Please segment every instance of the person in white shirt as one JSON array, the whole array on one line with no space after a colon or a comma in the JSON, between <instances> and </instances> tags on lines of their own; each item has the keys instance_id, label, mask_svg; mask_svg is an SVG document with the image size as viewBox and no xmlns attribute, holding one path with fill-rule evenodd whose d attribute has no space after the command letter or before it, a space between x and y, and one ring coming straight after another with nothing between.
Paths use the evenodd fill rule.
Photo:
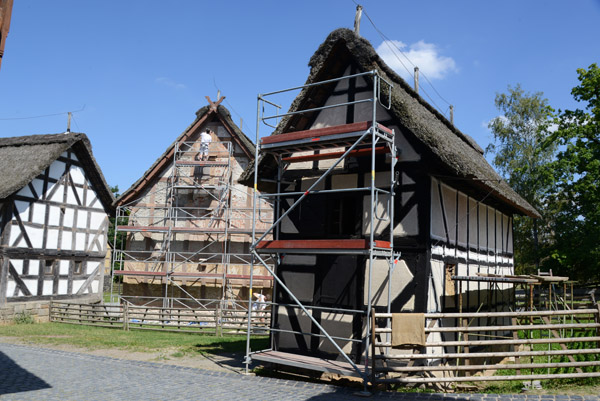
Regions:
<instances>
[{"instance_id":1,"label":"person in white shirt","mask_svg":"<svg viewBox=\"0 0 600 401\"><path fill-rule=\"evenodd\" d=\"M206 131L201 133L200 138L201 143L200 148L200 156L201 156L200 160L203 161L208 160L208 155L209 145L212 141L211 130L207 128Z\"/></svg>"}]
</instances>

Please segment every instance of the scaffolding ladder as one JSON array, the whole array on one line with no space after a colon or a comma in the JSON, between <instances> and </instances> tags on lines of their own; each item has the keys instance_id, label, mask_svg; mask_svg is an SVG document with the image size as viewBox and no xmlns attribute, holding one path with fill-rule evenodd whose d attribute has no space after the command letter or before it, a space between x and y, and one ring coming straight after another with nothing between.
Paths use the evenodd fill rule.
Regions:
<instances>
[{"instance_id":1,"label":"scaffolding ladder","mask_svg":"<svg viewBox=\"0 0 600 401\"><path fill-rule=\"evenodd\" d=\"M377 109L379 104L388 110L390 106L392 85L375 71L370 71L260 95L258 101L256 140L256 162L254 172L254 205L262 198L272 199L275 209L272 223L263 235L252 235L256 239L251 248L254 262L267 269L274 278L274 290L285 292L293 300L294 306L302 311L319 330L319 334L277 329L271 324L271 334L279 331L301 335L315 335L329 341L337 351L341 361L306 356L282 352L272 349L253 351L250 346L250 337L253 331L251 323L253 311L249 310L245 364L247 373L252 360L256 360L318 371L335 373L362 378L366 391L369 378L370 343L369 334L372 328L372 294L371 289L374 260L386 260L388 268L388 284L398 255L394 250L393 229L389 229L389 237L385 239L376 238L375 221L388 219L392 228L393 224L396 148L394 141L394 131L377 122ZM363 255L368 261L368 275L364 287L367 292L367 304L361 310L352 310L304 305L276 274L283 253L295 254ZM361 239L304 239L298 240L280 239L280 224L306 198L315 194L328 194L337 192L359 192L370 194L368 218L370 222L370 232ZM372 96L368 99L345 102L270 116L264 116L264 104L278 106L268 96L294 90L304 90L321 85L328 85L361 76L372 83ZM285 132L259 139L259 129L262 123L271 127L267 120L283 117L316 112L330 108L347 106L360 103L370 103L371 120L301 131ZM347 157L371 157L370 182L362 188L320 189L320 185ZM330 335L308 310L315 309L344 313L361 313L365 334L359 339L347 339ZM291 163L331 159L331 165L304 191L295 192L283 190L282 175ZM275 193L258 194L259 169L258 164L259 156L272 155L277 165ZM383 153L390 154L389 180L383 189L376 185L376 156ZM362 345L362 360L352 360L334 340L354 341ZM380 198L387 198L387 213L382 216L377 214L377 206ZM284 212L280 207L282 198L298 197ZM264 255L272 255L276 262L273 269L265 263ZM381 102L382 86L387 90L387 103ZM329 150L329 153L296 154L316 150ZM388 285L388 312L390 308L390 285ZM251 270L250 287L252 288L253 279ZM271 240L265 239L268 234L273 235ZM254 221L258 219L257 213L254 213ZM276 305L274 298L272 304Z\"/></svg>"}]
</instances>

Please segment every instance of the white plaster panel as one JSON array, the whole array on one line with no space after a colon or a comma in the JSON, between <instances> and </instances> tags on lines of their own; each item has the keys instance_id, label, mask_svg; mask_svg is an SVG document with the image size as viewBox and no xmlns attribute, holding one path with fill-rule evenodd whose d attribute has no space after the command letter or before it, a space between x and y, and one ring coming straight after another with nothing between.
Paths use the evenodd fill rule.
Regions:
<instances>
[{"instance_id":1,"label":"white plaster panel","mask_svg":"<svg viewBox=\"0 0 600 401\"><path fill-rule=\"evenodd\" d=\"M75 187L75 189L77 193L78 198L83 205L84 193L84 189L79 187ZM71 191L73 190L71 186ZM89 194L88 195L89 197Z\"/></svg>"},{"instance_id":2,"label":"white plaster panel","mask_svg":"<svg viewBox=\"0 0 600 401\"><path fill-rule=\"evenodd\" d=\"M42 224L45 224L45 211L47 206L43 204L35 203L34 203L30 206L33 207L32 223Z\"/></svg>"},{"instance_id":3,"label":"white plaster panel","mask_svg":"<svg viewBox=\"0 0 600 401\"><path fill-rule=\"evenodd\" d=\"M11 261L11 265L12 264L15 270L19 275L23 273L23 260L18 259L14 259L12 260Z\"/></svg>"},{"instance_id":4,"label":"white plaster panel","mask_svg":"<svg viewBox=\"0 0 600 401\"><path fill-rule=\"evenodd\" d=\"M354 107L354 121L373 121L373 106L372 102L366 102L364 103L356 104ZM389 115L382 107L377 107L376 116L376 121L389 120ZM373 94L372 89L371 91L365 92L355 93L355 101L368 99L372 98ZM363 77L359 77L356 79L358 87L363 87L368 86L372 88L372 85L368 85L365 81Z\"/></svg>"},{"instance_id":5,"label":"white plaster panel","mask_svg":"<svg viewBox=\"0 0 600 401\"><path fill-rule=\"evenodd\" d=\"M6 294L7 298L11 298L12 297L16 287L16 283L11 279L9 279L6 285ZM16 295L18 296L22 295L20 290L19 293Z\"/></svg>"},{"instance_id":6,"label":"white plaster panel","mask_svg":"<svg viewBox=\"0 0 600 401\"><path fill-rule=\"evenodd\" d=\"M88 213L90 212L83 210L78 210L77 213L77 228L86 228L87 226L87 221Z\"/></svg>"},{"instance_id":7,"label":"white plaster panel","mask_svg":"<svg viewBox=\"0 0 600 401\"><path fill-rule=\"evenodd\" d=\"M309 189L311 185L315 183L316 182L318 178L311 178L307 179L302 179L301 182L301 191L305 191ZM325 179L324 179L312 190L322 190L324 189Z\"/></svg>"},{"instance_id":8,"label":"white plaster panel","mask_svg":"<svg viewBox=\"0 0 600 401\"><path fill-rule=\"evenodd\" d=\"M68 281L66 280L59 280L58 286L57 295L67 295L68 293Z\"/></svg>"},{"instance_id":9,"label":"white plaster panel","mask_svg":"<svg viewBox=\"0 0 600 401\"><path fill-rule=\"evenodd\" d=\"M104 213L96 212L90 212L91 214L90 229L95 230L99 230L107 217Z\"/></svg>"},{"instance_id":10,"label":"white plaster panel","mask_svg":"<svg viewBox=\"0 0 600 401\"><path fill-rule=\"evenodd\" d=\"M75 250L82 251L86 250L85 249L85 233L76 233L75 236L76 234L75 240L76 238L75 245Z\"/></svg>"},{"instance_id":11,"label":"white plaster panel","mask_svg":"<svg viewBox=\"0 0 600 401\"><path fill-rule=\"evenodd\" d=\"M57 249L58 247L58 238L59 230L53 229L48 229L48 233L46 241L46 248L51 249Z\"/></svg>"},{"instance_id":12,"label":"white plaster panel","mask_svg":"<svg viewBox=\"0 0 600 401\"><path fill-rule=\"evenodd\" d=\"M441 296L443 296L443 285L445 278L445 272L444 263L440 261L435 260L431 260L430 290L428 296L427 312L440 312L442 304L441 303Z\"/></svg>"},{"instance_id":13,"label":"white plaster panel","mask_svg":"<svg viewBox=\"0 0 600 401\"><path fill-rule=\"evenodd\" d=\"M85 267L86 274L92 274L96 268L100 265L100 262L96 261L88 261L87 264L86 269Z\"/></svg>"},{"instance_id":14,"label":"white plaster panel","mask_svg":"<svg viewBox=\"0 0 600 401\"><path fill-rule=\"evenodd\" d=\"M444 217L442 211L439 193L438 181L432 178L431 183L431 237L437 239L446 241L446 237L444 223Z\"/></svg>"},{"instance_id":15,"label":"white plaster panel","mask_svg":"<svg viewBox=\"0 0 600 401\"><path fill-rule=\"evenodd\" d=\"M15 200L14 204L15 204L18 213L21 220L26 222L30 220L28 218L29 215L29 211L30 203L22 201Z\"/></svg>"},{"instance_id":16,"label":"white plaster panel","mask_svg":"<svg viewBox=\"0 0 600 401\"><path fill-rule=\"evenodd\" d=\"M322 312L320 323L328 334L335 337L348 338L352 338L353 334L353 315L349 314L328 312ZM319 350L324 352L335 353L339 352L329 339L325 338L321 338L319 341ZM352 342L343 340L335 339L335 343L341 348L343 352L349 354L352 350Z\"/></svg>"},{"instance_id":17,"label":"white plaster panel","mask_svg":"<svg viewBox=\"0 0 600 401\"><path fill-rule=\"evenodd\" d=\"M390 224L389 207L391 207L390 202L390 196L387 194L379 194L376 200L375 215L373 216L373 220L376 234L381 234ZM362 229L362 233L366 235L371 234L371 195L363 196L363 208Z\"/></svg>"},{"instance_id":18,"label":"white plaster panel","mask_svg":"<svg viewBox=\"0 0 600 401\"><path fill-rule=\"evenodd\" d=\"M418 209L416 203L409 211L401 221L395 226L393 235L398 237L405 236L419 235L418 217Z\"/></svg>"},{"instance_id":19,"label":"white plaster panel","mask_svg":"<svg viewBox=\"0 0 600 401\"><path fill-rule=\"evenodd\" d=\"M394 141L396 146L399 150L398 157L398 162L418 161L421 159L420 156L410 144L403 133L396 127L387 127L389 128L393 128L395 131Z\"/></svg>"},{"instance_id":20,"label":"white plaster panel","mask_svg":"<svg viewBox=\"0 0 600 401\"><path fill-rule=\"evenodd\" d=\"M71 153L70 159L75 161L79 161L77 157L74 153Z\"/></svg>"},{"instance_id":21,"label":"white plaster panel","mask_svg":"<svg viewBox=\"0 0 600 401\"><path fill-rule=\"evenodd\" d=\"M23 281L28 290L33 294L36 294L37 292L38 281L35 279L24 279ZM31 271L30 272L30 274L33 274Z\"/></svg>"},{"instance_id":22,"label":"white plaster panel","mask_svg":"<svg viewBox=\"0 0 600 401\"><path fill-rule=\"evenodd\" d=\"M373 264L372 275L372 283L371 288L372 304L376 306L386 306L388 303L388 285L389 267L386 260L376 259ZM398 296L411 281L414 277L404 260L399 260L398 263L395 263L391 277L391 297L392 301ZM365 262L365 276L364 280L365 286L363 300L363 304L367 306L368 296L368 261ZM402 306L402 310L414 310L414 304L407 304Z\"/></svg>"},{"instance_id":23,"label":"white plaster panel","mask_svg":"<svg viewBox=\"0 0 600 401\"><path fill-rule=\"evenodd\" d=\"M507 248L507 252L511 254L513 254L513 227L512 222L513 224L513 219L511 218L509 218L508 227L508 233Z\"/></svg>"},{"instance_id":24,"label":"white plaster panel","mask_svg":"<svg viewBox=\"0 0 600 401\"><path fill-rule=\"evenodd\" d=\"M74 184L83 186L85 183L85 176L84 171L81 167L77 166L71 166L70 172L72 180L73 180Z\"/></svg>"},{"instance_id":25,"label":"white plaster panel","mask_svg":"<svg viewBox=\"0 0 600 401\"><path fill-rule=\"evenodd\" d=\"M478 242L478 235L477 231L478 227L477 210L478 206L477 202L473 199L469 197L469 206L468 210L469 214L469 246L473 248L477 248Z\"/></svg>"},{"instance_id":26,"label":"white plaster panel","mask_svg":"<svg viewBox=\"0 0 600 401\"><path fill-rule=\"evenodd\" d=\"M66 166L63 162L56 160L50 166L49 173L49 177L57 180L61 178L65 171Z\"/></svg>"},{"instance_id":27,"label":"white plaster panel","mask_svg":"<svg viewBox=\"0 0 600 401\"><path fill-rule=\"evenodd\" d=\"M466 248L468 239L467 237L468 219L467 213L468 203L468 197L464 194L459 191L458 194L458 214L457 218L458 230L458 244Z\"/></svg>"},{"instance_id":28,"label":"white plaster panel","mask_svg":"<svg viewBox=\"0 0 600 401\"><path fill-rule=\"evenodd\" d=\"M495 215L496 223L496 231L495 235L496 241L496 253L500 253L503 252L503 247L504 249L503 242L504 244L503 235L503 229L502 224L503 222L502 213L498 211L497 210Z\"/></svg>"},{"instance_id":29,"label":"white plaster panel","mask_svg":"<svg viewBox=\"0 0 600 401\"><path fill-rule=\"evenodd\" d=\"M60 260L59 263L59 274L62 275L66 275L69 273L70 261L66 260Z\"/></svg>"},{"instance_id":30,"label":"white plaster panel","mask_svg":"<svg viewBox=\"0 0 600 401\"><path fill-rule=\"evenodd\" d=\"M95 191L88 189L87 192L86 206L90 207L94 206L99 207L100 205L101 204L97 203L97 197Z\"/></svg>"},{"instance_id":31,"label":"white plaster panel","mask_svg":"<svg viewBox=\"0 0 600 401\"><path fill-rule=\"evenodd\" d=\"M50 193L55 186L58 186L57 190L56 190L50 198L50 200L54 202L61 203L63 202L63 197L65 188L62 184L58 183L50 183L48 187L47 195L46 196Z\"/></svg>"},{"instance_id":32,"label":"white plaster panel","mask_svg":"<svg viewBox=\"0 0 600 401\"><path fill-rule=\"evenodd\" d=\"M42 291L42 295L53 295L53 281L51 280L44 280L43 283Z\"/></svg>"},{"instance_id":33,"label":"white plaster panel","mask_svg":"<svg viewBox=\"0 0 600 401\"><path fill-rule=\"evenodd\" d=\"M77 200L75 196L75 192L74 192L72 187L70 186L68 186L66 187L67 195L66 203L72 205L78 205ZM81 199L81 198L82 197L78 198Z\"/></svg>"},{"instance_id":34,"label":"white plaster panel","mask_svg":"<svg viewBox=\"0 0 600 401\"><path fill-rule=\"evenodd\" d=\"M299 231L292 221L288 216L287 216L282 219L281 224L281 229L283 233L299 233ZM283 202L287 202L289 207L293 204L293 200L288 198L289 199L283 199Z\"/></svg>"},{"instance_id":35,"label":"white plaster panel","mask_svg":"<svg viewBox=\"0 0 600 401\"><path fill-rule=\"evenodd\" d=\"M74 223L74 221L75 209L70 208L66 207L64 212L63 225L65 227L73 227Z\"/></svg>"},{"instance_id":36,"label":"white plaster panel","mask_svg":"<svg viewBox=\"0 0 600 401\"><path fill-rule=\"evenodd\" d=\"M92 292L94 293L98 293L99 285L99 280L94 280L91 284Z\"/></svg>"},{"instance_id":37,"label":"white plaster panel","mask_svg":"<svg viewBox=\"0 0 600 401\"><path fill-rule=\"evenodd\" d=\"M29 265L29 274L34 275L38 275L39 273L39 261L37 260L30 260Z\"/></svg>"},{"instance_id":38,"label":"white plaster panel","mask_svg":"<svg viewBox=\"0 0 600 401\"><path fill-rule=\"evenodd\" d=\"M441 187L444 206L443 210L445 215L449 239L451 244L456 244L456 236L457 218L456 209L457 203L456 201L457 191L450 187L442 183Z\"/></svg>"},{"instance_id":39,"label":"white plaster panel","mask_svg":"<svg viewBox=\"0 0 600 401\"><path fill-rule=\"evenodd\" d=\"M85 280L74 280L73 279L72 290L74 294L78 292L81 288L82 285L84 284Z\"/></svg>"},{"instance_id":40,"label":"white plaster panel","mask_svg":"<svg viewBox=\"0 0 600 401\"><path fill-rule=\"evenodd\" d=\"M45 206L49 208L49 214L48 225L53 226L59 226L60 224L60 216L61 212L59 207L55 206ZM43 205L42 208L43 210Z\"/></svg>"},{"instance_id":41,"label":"white plaster panel","mask_svg":"<svg viewBox=\"0 0 600 401\"><path fill-rule=\"evenodd\" d=\"M295 296L302 302L312 302L314 293L315 277L314 273L304 272L282 271L281 274L286 285Z\"/></svg>"},{"instance_id":42,"label":"white plaster panel","mask_svg":"<svg viewBox=\"0 0 600 401\"><path fill-rule=\"evenodd\" d=\"M300 327L300 331L307 333L311 331L312 320L299 308L294 308ZM281 330L294 330L290 322L287 309L283 307L278 307L278 320ZM280 333L280 346L283 348L297 348L298 346L296 339L296 334L286 333ZM304 339L307 344L310 344L310 340L311 336L307 335L303 335Z\"/></svg>"},{"instance_id":43,"label":"white plaster panel","mask_svg":"<svg viewBox=\"0 0 600 401\"><path fill-rule=\"evenodd\" d=\"M73 250L73 235L71 232L67 231L63 231L62 236L61 245L61 249L66 250Z\"/></svg>"},{"instance_id":44,"label":"white plaster panel","mask_svg":"<svg viewBox=\"0 0 600 401\"><path fill-rule=\"evenodd\" d=\"M487 208L485 204L479 203L479 249L488 249L487 240Z\"/></svg>"},{"instance_id":45,"label":"white plaster panel","mask_svg":"<svg viewBox=\"0 0 600 401\"><path fill-rule=\"evenodd\" d=\"M488 238L488 249L493 250L495 249L495 212L494 208L488 206L487 209L487 216L488 234L487 232Z\"/></svg>"},{"instance_id":46,"label":"white plaster panel","mask_svg":"<svg viewBox=\"0 0 600 401\"><path fill-rule=\"evenodd\" d=\"M331 176L331 183L332 189L356 188L357 184L357 180L358 174L339 174Z\"/></svg>"},{"instance_id":47,"label":"white plaster panel","mask_svg":"<svg viewBox=\"0 0 600 401\"><path fill-rule=\"evenodd\" d=\"M389 190L390 186L390 175L389 171L379 171L381 172L376 172L375 177L375 187ZM372 177L371 173L364 173L364 187L371 187L371 181Z\"/></svg>"},{"instance_id":48,"label":"white plaster panel","mask_svg":"<svg viewBox=\"0 0 600 401\"><path fill-rule=\"evenodd\" d=\"M43 238L44 230L41 228L35 228L26 226L25 229L33 248L42 248L43 244Z\"/></svg>"}]
</instances>

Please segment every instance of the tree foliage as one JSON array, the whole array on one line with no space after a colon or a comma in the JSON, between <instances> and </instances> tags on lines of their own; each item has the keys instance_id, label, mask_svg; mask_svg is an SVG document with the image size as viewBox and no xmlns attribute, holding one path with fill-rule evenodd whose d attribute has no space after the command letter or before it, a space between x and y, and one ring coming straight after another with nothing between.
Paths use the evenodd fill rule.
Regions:
<instances>
[{"instance_id":1,"label":"tree foliage","mask_svg":"<svg viewBox=\"0 0 600 401\"><path fill-rule=\"evenodd\" d=\"M494 140L486 149L487 154L493 156L492 162L506 181L525 199L542 214L542 222L538 223L527 217L515 216L514 223L514 246L518 272L525 273L535 269L543 251L538 245L538 238L545 238L549 235L546 215L547 205L547 195L554 183L554 177L546 167L553 159L556 153L556 145L548 142L554 111L549 105L542 92L530 93L524 91L519 84L514 87L508 86L507 93L498 93L494 102L501 115L491 120L489 124ZM546 241L541 241L542 245L546 245Z\"/></svg>"},{"instance_id":2,"label":"tree foliage","mask_svg":"<svg viewBox=\"0 0 600 401\"><path fill-rule=\"evenodd\" d=\"M557 181L552 197L553 229L554 236L549 265L558 271L578 280L593 281L600 279L600 68L594 63L587 69L577 69L579 84L570 92L576 101L585 104L584 109L559 111L557 119L558 128L546 144L550 147L559 145L560 149L556 161L549 166Z\"/></svg>"}]
</instances>

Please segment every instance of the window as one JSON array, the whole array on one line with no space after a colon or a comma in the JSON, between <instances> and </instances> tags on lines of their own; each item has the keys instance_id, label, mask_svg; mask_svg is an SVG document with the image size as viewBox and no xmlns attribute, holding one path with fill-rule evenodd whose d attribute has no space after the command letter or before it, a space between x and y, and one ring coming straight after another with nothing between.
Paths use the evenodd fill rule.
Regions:
<instances>
[{"instance_id":1,"label":"window","mask_svg":"<svg viewBox=\"0 0 600 401\"><path fill-rule=\"evenodd\" d=\"M74 275L78 275L83 274L83 262L81 261L77 261L73 262L73 273Z\"/></svg>"},{"instance_id":2,"label":"window","mask_svg":"<svg viewBox=\"0 0 600 401\"><path fill-rule=\"evenodd\" d=\"M54 272L54 270L55 260L52 260L48 259L50 260L45 260L44 269L43 271L44 275L48 276L52 276Z\"/></svg>"}]
</instances>

